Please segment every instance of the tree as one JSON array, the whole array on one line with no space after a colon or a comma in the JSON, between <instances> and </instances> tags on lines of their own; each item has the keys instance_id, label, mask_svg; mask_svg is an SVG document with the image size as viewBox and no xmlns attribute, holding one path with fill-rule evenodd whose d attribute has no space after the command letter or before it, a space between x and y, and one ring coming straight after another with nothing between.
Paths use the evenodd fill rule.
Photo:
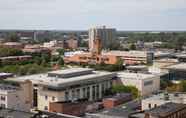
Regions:
<instances>
[{"instance_id":1,"label":"tree","mask_svg":"<svg viewBox=\"0 0 186 118\"><path fill-rule=\"evenodd\" d=\"M58 65L64 66L62 65L64 65L64 61L62 57L58 60Z\"/></svg>"},{"instance_id":2,"label":"tree","mask_svg":"<svg viewBox=\"0 0 186 118\"><path fill-rule=\"evenodd\" d=\"M62 47L61 49L57 49L57 51L59 54L60 55L64 55L65 51Z\"/></svg>"},{"instance_id":3,"label":"tree","mask_svg":"<svg viewBox=\"0 0 186 118\"><path fill-rule=\"evenodd\" d=\"M11 33L8 37L8 41L11 42L19 42L20 38L16 33Z\"/></svg>"},{"instance_id":4,"label":"tree","mask_svg":"<svg viewBox=\"0 0 186 118\"><path fill-rule=\"evenodd\" d=\"M137 88L133 86L128 86L120 85L116 85L112 87L112 93L132 93L133 97L134 98L140 97L139 96L139 92Z\"/></svg>"},{"instance_id":5,"label":"tree","mask_svg":"<svg viewBox=\"0 0 186 118\"><path fill-rule=\"evenodd\" d=\"M186 92L186 80L182 80L179 85L181 88L181 92Z\"/></svg>"},{"instance_id":6,"label":"tree","mask_svg":"<svg viewBox=\"0 0 186 118\"><path fill-rule=\"evenodd\" d=\"M136 50L136 46L133 42L130 46L130 50Z\"/></svg>"},{"instance_id":7,"label":"tree","mask_svg":"<svg viewBox=\"0 0 186 118\"><path fill-rule=\"evenodd\" d=\"M120 58L119 57L115 65L116 67L117 65L117 70L122 70L123 68L123 66L124 60Z\"/></svg>"},{"instance_id":8,"label":"tree","mask_svg":"<svg viewBox=\"0 0 186 118\"><path fill-rule=\"evenodd\" d=\"M13 56L18 56L23 55L23 52L22 51L18 49L10 48L0 47L0 57Z\"/></svg>"}]
</instances>

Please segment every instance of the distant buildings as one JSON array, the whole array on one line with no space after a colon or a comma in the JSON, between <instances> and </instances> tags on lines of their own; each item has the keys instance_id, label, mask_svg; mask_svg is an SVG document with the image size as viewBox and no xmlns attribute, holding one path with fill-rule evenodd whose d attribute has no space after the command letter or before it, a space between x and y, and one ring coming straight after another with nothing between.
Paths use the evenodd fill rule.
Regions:
<instances>
[{"instance_id":1,"label":"distant buildings","mask_svg":"<svg viewBox=\"0 0 186 118\"><path fill-rule=\"evenodd\" d=\"M3 43L2 46L8 48L20 49L20 50L25 46L21 43L17 42L5 42L7 43Z\"/></svg>"},{"instance_id":2,"label":"distant buildings","mask_svg":"<svg viewBox=\"0 0 186 118\"><path fill-rule=\"evenodd\" d=\"M77 49L78 47L78 40L76 38L72 37L70 39L66 40L67 47L65 48L72 49Z\"/></svg>"},{"instance_id":3,"label":"distant buildings","mask_svg":"<svg viewBox=\"0 0 186 118\"><path fill-rule=\"evenodd\" d=\"M94 44L95 44L94 42L97 36L98 37L101 39L102 45L104 49L107 48L109 48L110 44L114 43L114 40L116 40L116 29L111 28L107 28L104 26L102 27L97 27L89 29L89 50L92 51L94 50Z\"/></svg>"},{"instance_id":4,"label":"distant buildings","mask_svg":"<svg viewBox=\"0 0 186 118\"><path fill-rule=\"evenodd\" d=\"M25 56L12 56L4 57L0 57L0 60L2 64L14 64L20 62L27 61L32 59L32 56L28 55L23 55Z\"/></svg>"},{"instance_id":5,"label":"distant buildings","mask_svg":"<svg viewBox=\"0 0 186 118\"><path fill-rule=\"evenodd\" d=\"M37 45L26 45L23 49L22 48L23 52L30 54L34 54L32 53L36 54L45 53L50 53L50 50L41 46L42 45L35 44Z\"/></svg>"},{"instance_id":6,"label":"distant buildings","mask_svg":"<svg viewBox=\"0 0 186 118\"><path fill-rule=\"evenodd\" d=\"M0 86L0 106L4 108L9 108L17 110L26 111L30 111L31 107L32 109L33 103L33 95L32 91L33 93L32 83L29 81L23 81L25 82L18 83L15 85L8 85L5 83L6 84L1 83Z\"/></svg>"},{"instance_id":7,"label":"distant buildings","mask_svg":"<svg viewBox=\"0 0 186 118\"><path fill-rule=\"evenodd\" d=\"M110 55L118 57L124 60L124 63L129 65L142 64L149 64L147 63L151 64L154 58L156 57L160 57L160 56L164 54L162 52L162 54L157 52L156 51L154 55L154 52L144 51L107 51L109 52L104 52L101 54L106 55Z\"/></svg>"},{"instance_id":8,"label":"distant buildings","mask_svg":"<svg viewBox=\"0 0 186 118\"><path fill-rule=\"evenodd\" d=\"M89 52L74 53L70 55L65 55L64 59L66 63L87 63L89 64L94 63L98 63L98 64L103 62L106 64L114 64L117 62L118 58L122 59L126 65L146 64L152 64L154 59L161 59L169 56L170 54L169 52L165 52L157 51L154 52L150 51L113 51L102 51L102 43L100 38L98 36L94 41L94 50L93 50Z\"/></svg>"},{"instance_id":9,"label":"distant buildings","mask_svg":"<svg viewBox=\"0 0 186 118\"><path fill-rule=\"evenodd\" d=\"M119 72L117 76L118 76L118 77L115 82L117 82L114 84L119 85L135 86L139 91L139 94L142 96L146 96L151 95L151 94L156 92L159 91L160 87L160 79L159 75L148 74L138 73L133 73L123 72Z\"/></svg>"},{"instance_id":10,"label":"distant buildings","mask_svg":"<svg viewBox=\"0 0 186 118\"><path fill-rule=\"evenodd\" d=\"M59 41L57 40L53 40L49 42L45 42L43 45L43 47L50 49L50 50L62 48L67 49L77 49L78 47L78 40L76 38L72 37L66 40Z\"/></svg>"},{"instance_id":11,"label":"distant buildings","mask_svg":"<svg viewBox=\"0 0 186 118\"><path fill-rule=\"evenodd\" d=\"M52 40L54 41L46 42L43 44L43 47L47 48L51 48L55 47L62 48L64 47L64 42L62 41Z\"/></svg>"},{"instance_id":12,"label":"distant buildings","mask_svg":"<svg viewBox=\"0 0 186 118\"><path fill-rule=\"evenodd\" d=\"M65 56L64 59L65 63L69 63L84 64L82 63L89 64L98 64L102 63L109 64L117 64L115 63L119 60L118 59L116 56L112 55L102 55L101 51L102 49L101 39L98 36L94 41L94 50L93 50L90 52L84 52L77 54L76 54L69 56Z\"/></svg>"}]
</instances>

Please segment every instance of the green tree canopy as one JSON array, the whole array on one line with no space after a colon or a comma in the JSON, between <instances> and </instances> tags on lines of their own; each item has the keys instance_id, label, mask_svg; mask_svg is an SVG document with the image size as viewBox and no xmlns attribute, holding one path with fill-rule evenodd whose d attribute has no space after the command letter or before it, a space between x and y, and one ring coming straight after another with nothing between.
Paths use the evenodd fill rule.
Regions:
<instances>
[{"instance_id":1,"label":"green tree canopy","mask_svg":"<svg viewBox=\"0 0 186 118\"><path fill-rule=\"evenodd\" d=\"M120 85L116 85L112 87L112 93L132 93L133 97L134 98L140 97L139 96L139 92L137 88L133 86L128 86Z\"/></svg>"}]
</instances>

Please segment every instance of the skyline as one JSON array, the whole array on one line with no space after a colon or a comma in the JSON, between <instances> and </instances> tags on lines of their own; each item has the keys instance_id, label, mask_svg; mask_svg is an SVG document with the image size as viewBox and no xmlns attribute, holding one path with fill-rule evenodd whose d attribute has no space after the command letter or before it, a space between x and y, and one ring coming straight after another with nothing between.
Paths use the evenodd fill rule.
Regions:
<instances>
[{"instance_id":1,"label":"skyline","mask_svg":"<svg viewBox=\"0 0 186 118\"><path fill-rule=\"evenodd\" d=\"M67 0L69 1L61 0L25 0L5 0L7 1L0 0L0 14L1 16L0 29L14 29L37 30L86 30L91 27L96 26L105 25L109 27L117 28L118 30L131 31L167 31L175 31L177 30L182 31L186 31L186 5L185 7L186 0L143 0L139 1L135 0L116 0L107 0L107 2L100 0L96 0L92 1L88 0Z\"/></svg>"}]
</instances>

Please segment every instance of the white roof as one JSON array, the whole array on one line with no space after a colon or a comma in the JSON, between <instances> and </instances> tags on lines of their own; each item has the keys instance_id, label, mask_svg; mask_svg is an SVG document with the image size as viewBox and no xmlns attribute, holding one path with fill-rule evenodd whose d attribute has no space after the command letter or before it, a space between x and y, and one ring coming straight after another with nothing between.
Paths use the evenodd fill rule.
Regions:
<instances>
[{"instance_id":1,"label":"white roof","mask_svg":"<svg viewBox=\"0 0 186 118\"><path fill-rule=\"evenodd\" d=\"M35 84L39 84L51 86L66 86L74 84L78 84L86 82L94 81L98 81L111 79L117 74L113 73L100 71L93 71L93 73L77 76L72 77L68 78L64 78L52 77L48 76L48 73L43 74L39 74L27 76L18 77L14 78L10 78L9 80L17 81L21 81L30 80ZM75 68L71 69L64 70L54 71L50 73L56 72L59 73L63 72L64 73L68 73L78 71L78 69L83 70L89 70L87 69L78 68Z\"/></svg>"},{"instance_id":2,"label":"white roof","mask_svg":"<svg viewBox=\"0 0 186 118\"><path fill-rule=\"evenodd\" d=\"M181 69L186 70L186 63L180 63L178 64L177 64L166 67L166 69Z\"/></svg>"},{"instance_id":3,"label":"white roof","mask_svg":"<svg viewBox=\"0 0 186 118\"><path fill-rule=\"evenodd\" d=\"M147 52L149 51L135 51L137 50L133 51L134 50L130 51L123 51L114 50L107 52L103 52L103 55L111 55L122 56L126 56L141 57L146 57L147 56ZM154 56L156 57L169 55L170 53L171 52L158 51L154 51Z\"/></svg>"},{"instance_id":4,"label":"white roof","mask_svg":"<svg viewBox=\"0 0 186 118\"><path fill-rule=\"evenodd\" d=\"M71 68L69 69L59 70L48 72L50 73L63 74L68 74L78 72L89 71L93 71L93 69L87 68Z\"/></svg>"},{"instance_id":5,"label":"white roof","mask_svg":"<svg viewBox=\"0 0 186 118\"><path fill-rule=\"evenodd\" d=\"M165 94L164 96L164 93L159 93L161 94L153 95L150 97L144 99L144 101L162 101L171 102L172 100L172 102L180 100L180 101L184 100L181 98L185 98L186 93L185 95L185 93L174 93L176 94L172 93L168 93L169 98L170 99L166 101L164 98ZM177 94L177 96L174 95Z\"/></svg>"},{"instance_id":6,"label":"white roof","mask_svg":"<svg viewBox=\"0 0 186 118\"><path fill-rule=\"evenodd\" d=\"M119 72L117 73L118 77L126 79L141 79L139 80L146 79L156 77L159 75L151 74L137 73L123 72Z\"/></svg>"}]
</instances>

